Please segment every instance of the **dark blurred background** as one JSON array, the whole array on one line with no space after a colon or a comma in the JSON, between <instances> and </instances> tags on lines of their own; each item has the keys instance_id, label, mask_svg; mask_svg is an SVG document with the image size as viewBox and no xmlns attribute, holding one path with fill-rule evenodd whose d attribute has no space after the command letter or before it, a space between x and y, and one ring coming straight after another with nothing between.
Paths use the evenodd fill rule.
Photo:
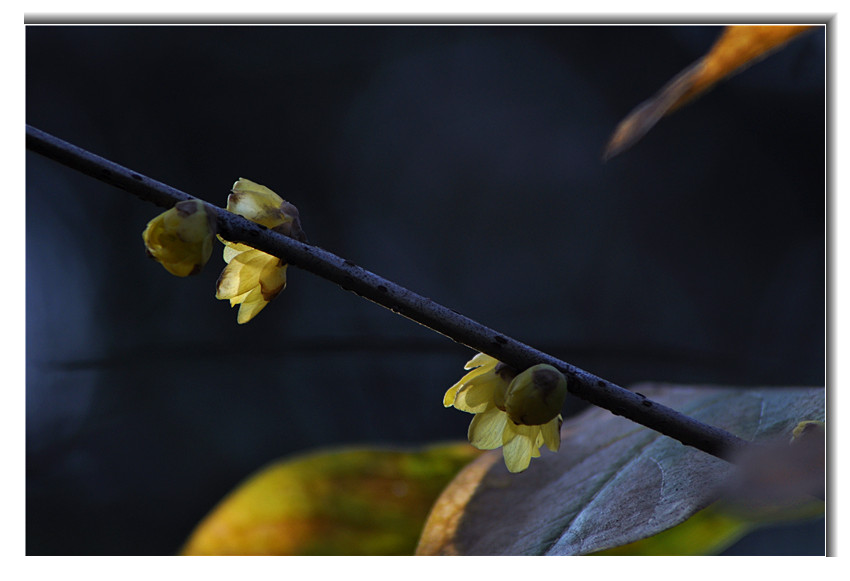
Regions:
<instances>
[{"instance_id":1,"label":"dark blurred background","mask_svg":"<svg viewBox=\"0 0 850 581\"><path fill-rule=\"evenodd\" d=\"M298 206L310 241L501 331L621 385L648 380L740 386L823 385L825 380L825 117L824 30L814 31L667 118L632 149L604 164L600 155L618 120L709 49L720 27L574 26L29 26L26 31L26 119L33 126L220 206L238 176L265 184ZM237 327L235 310L213 296L221 265L220 245L200 276L178 280L145 256L140 232L161 209L35 154L27 153L26 238L27 554L174 554L200 519L244 477L274 459L323 447L351 444L410 445L465 438L470 415L442 408L443 391L459 378L471 351L304 271L289 269L289 287L252 322ZM823 520L753 534L728 551L735 554L823 554ZM566 413L578 412L582 402L569 401Z\"/></svg>"}]
</instances>

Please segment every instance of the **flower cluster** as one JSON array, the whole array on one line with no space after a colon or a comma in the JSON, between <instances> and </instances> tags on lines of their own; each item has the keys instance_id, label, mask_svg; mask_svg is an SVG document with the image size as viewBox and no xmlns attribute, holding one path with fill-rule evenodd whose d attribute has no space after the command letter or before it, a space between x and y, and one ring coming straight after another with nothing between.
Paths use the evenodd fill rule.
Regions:
<instances>
[{"instance_id":1,"label":"flower cluster","mask_svg":"<svg viewBox=\"0 0 850 581\"><path fill-rule=\"evenodd\" d=\"M215 224L213 217L207 213L203 202L196 200L184 200L151 220L142 234L147 254L160 263L169 272L175 276L184 277L198 273L210 258Z\"/></svg>"},{"instance_id":2,"label":"flower cluster","mask_svg":"<svg viewBox=\"0 0 850 581\"><path fill-rule=\"evenodd\" d=\"M444 406L475 414L468 431L469 440L477 449L488 450L502 447L505 464L510 472L521 472L527 468L532 457L540 457L540 446L545 444L551 451L558 451L560 444L561 408L566 396L566 379L556 368L544 364L536 365L520 373L487 355L479 353L464 366L468 373L447 391L443 399Z\"/></svg>"},{"instance_id":3,"label":"flower cluster","mask_svg":"<svg viewBox=\"0 0 850 581\"><path fill-rule=\"evenodd\" d=\"M243 324L251 320L275 297L285 288L287 264L281 259L241 243L227 241L218 236L225 245L223 256L227 265L217 281L216 298L230 301L231 306L240 305L236 322ZM241 177L233 186L227 202L227 210L273 230L301 241L307 240L301 228L297 207L284 200L268 188Z\"/></svg>"}]
</instances>

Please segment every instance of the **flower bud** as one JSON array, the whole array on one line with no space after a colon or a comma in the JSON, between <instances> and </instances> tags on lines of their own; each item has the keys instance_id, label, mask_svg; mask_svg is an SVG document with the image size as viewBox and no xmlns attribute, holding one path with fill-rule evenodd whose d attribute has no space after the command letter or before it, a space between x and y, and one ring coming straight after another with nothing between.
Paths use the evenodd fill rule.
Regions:
<instances>
[{"instance_id":1,"label":"flower bud","mask_svg":"<svg viewBox=\"0 0 850 581\"><path fill-rule=\"evenodd\" d=\"M493 393L493 402L498 409L504 412L506 409L506 394L510 383L517 375L516 371L512 368L503 363L499 362L493 370L496 375L500 377L503 381L498 384Z\"/></svg>"},{"instance_id":2,"label":"flower bud","mask_svg":"<svg viewBox=\"0 0 850 581\"><path fill-rule=\"evenodd\" d=\"M239 178L234 184L227 202L227 210L240 215L286 236L305 242L306 238L301 227L299 212L294 205L284 200L269 188L244 178Z\"/></svg>"},{"instance_id":3,"label":"flower bud","mask_svg":"<svg viewBox=\"0 0 850 581\"><path fill-rule=\"evenodd\" d=\"M229 300L231 306L240 305L237 321L240 325L247 323L285 288L287 264L279 258L241 243L231 242L219 237L225 245L223 257L227 265L219 277L216 287L216 298ZM299 212L295 206L284 200L269 188L244 178L240 178L234 184L227 202L227 210L289 237L305 242L306 238L300 226Z\"/></svg>"},{"instance_id":4,"label":"flower bud","mask_svg":"<svg viewBox=\"0 0 850 581\"><path fill-rule=\"evenodd\" d=\"M151 220L142 234L147 254L159 262L173 275L183 277L198 273L210 258L215 224L213 217L207 213L204 204L198 200L185 200Z\"/></svg>"},{"instance_id":5,"label":"flower bud","mask_svg":"<svg viewBox=\"0 0 850 581\"><path fill-rule=\"evenodd\" d=\"M545 364L539 364L528 369L516 376L510 384L505 395L505 410L510 418L515 424L535 426L545 424L557 416L562 408L567 392L567 381L563 374L553 367Z\"/></svg>"}]
</instances>

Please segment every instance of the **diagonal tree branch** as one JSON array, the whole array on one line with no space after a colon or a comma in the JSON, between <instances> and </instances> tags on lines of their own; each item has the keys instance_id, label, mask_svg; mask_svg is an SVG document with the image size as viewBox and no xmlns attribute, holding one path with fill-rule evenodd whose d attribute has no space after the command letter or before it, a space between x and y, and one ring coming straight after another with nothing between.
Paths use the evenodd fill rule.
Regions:
<instances>
[{"instance_id":1,"label":"diagonal tree branch","mask_svg":"<svg viewBox=\"0 0 850 581\"><path fill-rule=\"evenodd\" d=\"M313 273L466 346L489 355L517 369L523 369L539 363L548 363L567 375L569 392L578 397L712 455L726 459L743 449L749 443L726 431L708 425L621 387L502 334L448 308L364 269L319 247L303 243L277 233L217 206L204 202L208 211L216 216L219 233L227 240L241 242L283 259L288 263ZM170 208L179 201L196 198L27 125L26 130L26 148L162 207Z\"/></svg>"}]
</instances>

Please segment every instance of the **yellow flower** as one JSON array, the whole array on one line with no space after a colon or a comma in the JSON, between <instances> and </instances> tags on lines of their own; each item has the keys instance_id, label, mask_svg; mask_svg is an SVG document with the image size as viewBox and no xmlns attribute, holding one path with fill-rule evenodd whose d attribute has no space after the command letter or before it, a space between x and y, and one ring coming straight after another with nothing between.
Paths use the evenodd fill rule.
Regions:
<instances>
[{"instance_id":1,"label":"yellow flower","mask_svg":"<svg viewBox=\"0 0 850 581\"><path fill-rule=\"evenodd\" d=\"M198 273L209 259L212 251L212 242L215 225L214 218L206 212L204 204L198 200L184 200L151 220L142 234L147 254L163 265L171 274L182 277Z\"/></svg>"},{"instance_id":2,"label":"yellow flower","mask_svg":"<svg viewBox=\"0 0 850 581\"><path fill-rule=\"evenodd\" d=\"M218 279L216 298L229 300L231 306L240 305L236 322L243 324L249 321L285 288L287 264L279 258L243 244L226 241L218 236L225 245L223 257L227 265ZM234 185L228 198L227 210L240 215L275 231L302 241L306 240L301 227L297 208L266 187L241 177Z\"/></svg>"},{"instance_id":3,"label":"yellow flower","mask_svg":"<svg viewBox=\"0 0 850 581\"><path fill-rule=\"evenodd\" d=\"M524 471L529 465L531 457L540 457L540 446L545 444L552 452L559 449L562 418L559 412L566 395L566 378L550 365L536 365L517 375L515 370L480 352L464 366L469 372L447 391L444 397L444 405L475 414L468 431L468 437L473 446L483 450L502 448L507 469L514 473Z\"/></svg>"},{"instance_id":4,"label":"yellow flower","mask_svg":"<svg viewBox=\"0 0 850 581\"><path fill-rule=\"evenodd\" d=\"M306 240L300 224L299 212L294 205L284 200L269 188L244 178L239 178L232 187L232 192L228 197L227 210L240 215L284 235L294 238L300 241Z\"/></svg>"}]
</instances>

